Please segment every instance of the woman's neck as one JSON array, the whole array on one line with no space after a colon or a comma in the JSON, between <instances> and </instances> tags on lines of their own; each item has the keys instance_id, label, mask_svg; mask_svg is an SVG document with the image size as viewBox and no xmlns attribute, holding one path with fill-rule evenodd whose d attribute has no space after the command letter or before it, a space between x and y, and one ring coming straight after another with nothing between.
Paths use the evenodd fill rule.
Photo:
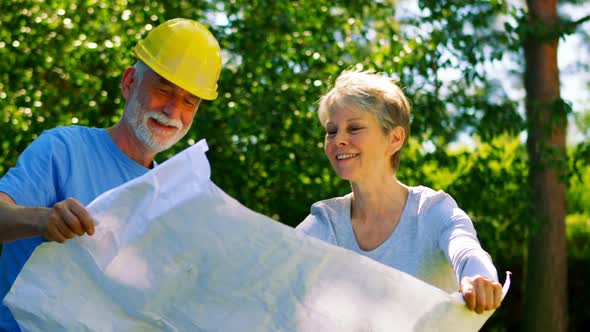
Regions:
<instances>
[{"instance_id":1,"label":"woman's neck","mask_svg":"<svg viewBox=\"0 0 590 332\"><path fill-rule=\"evenodd\" d=\"M353 189L351 209L351 225L359 248L366 251L371 251L383 244L391 235L397 227L401 219L409 193L408 187L398 181L392 176L391 179L374 186L369 186L356 183L353 185Z\"/></svg>"},{"instance_id":2,"label":"woman's neck","mask_svg":"<svg viewBox=\"0 0 590 332\"><path fill-rule=\"evenodd\" d=\"M377 183L352 183L352 188L353 192L352 196L351 217L360 221L369 222L373 220L387 220L389 216L400 216L406 203L409 191L408 187L399 181L393 176L384 181Z\"/></svg>"}]
</instances>

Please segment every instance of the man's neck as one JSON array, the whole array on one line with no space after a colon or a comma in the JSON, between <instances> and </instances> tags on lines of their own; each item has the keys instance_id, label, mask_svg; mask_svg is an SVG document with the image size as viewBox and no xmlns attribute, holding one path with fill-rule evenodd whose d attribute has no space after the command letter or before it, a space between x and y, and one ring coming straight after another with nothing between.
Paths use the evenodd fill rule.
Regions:
<instances>
[{"instance_id":1,"label":"man's neck","mask_svg":"<svg viewBox=\"0 0 590 332\"><path fill-rule=\"evenodd\" d=\"M140 143L133 133L132 129L127 126L124 122L120 122L113 126L114 127L107 128L107 132L117 147L130 158L146 168L153 168L153 159L155 158L156 154L145 149Z\"/></svg>"}]
</instances>

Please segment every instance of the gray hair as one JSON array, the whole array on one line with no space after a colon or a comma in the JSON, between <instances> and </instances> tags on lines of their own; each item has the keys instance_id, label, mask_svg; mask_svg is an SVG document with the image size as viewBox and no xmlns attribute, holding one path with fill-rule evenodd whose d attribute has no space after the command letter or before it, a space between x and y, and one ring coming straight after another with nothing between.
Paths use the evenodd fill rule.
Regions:
<instances>
[{"instance_id":1,"label":"gray hair","mask_svg":"<svg viewBox=\"0 0 590 332\"><path fill-rule=\"evenodd\" d=\"M384 133L387 134L396 127L402 127L405 132L405 138L401 149L391 156L391 166L395 172L398 168L400 163L400 156L410 134L410 117L411 109L410 102L396 82L382 73L378 73L373 70L362 71L358 70L344 70L337 78L332 89L320 98L318 116L321 123L325 128L327 114L351 105L358 109L372 114L378 121Z\"/></svg>"},{"instance_id":2,"label":"gray hair","mask_svg":"<svg viewBox=\"0 0 590 332\"><path fill-rule=\"evenodd\" d=\"M144 75L145 71L150 69L143 61L139 60L134 64L135 71L134 75L138 82L141 82L143 78L143 73Z\"/></svg>"}]
</instances>

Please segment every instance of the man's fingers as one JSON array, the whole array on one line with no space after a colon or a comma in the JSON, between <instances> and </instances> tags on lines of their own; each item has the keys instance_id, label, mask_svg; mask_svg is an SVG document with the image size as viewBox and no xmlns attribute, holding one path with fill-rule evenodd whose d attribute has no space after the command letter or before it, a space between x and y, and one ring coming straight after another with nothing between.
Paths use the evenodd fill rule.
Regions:
<instances>
[{"instance_id":1,"label":"man's fingers","mask_svg":"<svg viewBox=\"0 0 590 332\"><path fill-rule=\"evenodd\" d=\"M62 243L76 236L81 236L85 233L92 235L94 232L94 224L89 214L82 204L73 198L69 198L54 205L52 210L48 214L44 225L40 227L42 235L49 240Z\"/></svg>"},{"instance_id":2,"label":"man's fingers","mask_svg":"<svg viewBox=\"0 0 590 332\"><path fill-rule=\"evenodd\" d=\"M51 224L45 229L44 237L48 240L53 241L60 243L64 243L67 239L60 233L55 225Z\"/></svg>"},{"instance_id":3,"label":"man's fingers","mask_svg":"<svg viewBox=\"0 0 590 332\"><path fill-rule=\"evenodd\" d=\"M81 224L81 223L75 215L69 211L64 211L62 218L64 220L64 224L74 233L79 236L81 236L84 234L84 230Z\"/></svg>"},{"instance_id":4,"label":"man's fingers","mask_svg":"<svg viewBox=\"0 0 590 332\"><path fill-rule=\"evenodd\" d=\"M84 235L85 232L91 235L94 231L94 226L91 218L89 214L80 202L72 198L69 198L57 204L56 204L54 208L59 216L64 222L76 235L80 236Z\"/></svg>"},{"instance_id":5,"label":"man's fingers","mask_svg":"<svg viewBox=\"0 0 590 332\"><path fill-rule=\"evenodd\" d=\"M66 239L70 239L76 236L76 235L65 222L61 219L57 220L54 220L50 221L58 232Z\"/></svg>"},{"instance_id":6,"label":"man's fingers","mask_svg":"<svg viewBox=\"0 0 590 332\"><path fill-rule=\"evenodd\" d=\"M90 235L94 234L94 223L90 215L84 206L76 200L72 199L75 203L71 204L71 211L76 217L83 231ZM78 235L83 235L82 233Z\"/></svg>"}]
</instances>

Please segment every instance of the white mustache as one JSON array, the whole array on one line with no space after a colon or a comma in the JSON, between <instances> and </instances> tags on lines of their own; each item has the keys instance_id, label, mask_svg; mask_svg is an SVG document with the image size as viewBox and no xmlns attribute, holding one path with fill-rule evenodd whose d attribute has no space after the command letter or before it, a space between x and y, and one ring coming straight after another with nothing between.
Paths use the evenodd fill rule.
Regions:
<instances>
[{"instance_id":1,"label":"white mustache","mask_svg":"<svg viewBox=\"0 0 590 332\"><path fill-rule=\"evenodd\" d=\"M177 119L172 119L168 117L162 113L161 112L149 111L146 115L147 117L155 120L161 124L174 127L180 130L183 126L181 121Z\"/></svg>"}]
</instances>

